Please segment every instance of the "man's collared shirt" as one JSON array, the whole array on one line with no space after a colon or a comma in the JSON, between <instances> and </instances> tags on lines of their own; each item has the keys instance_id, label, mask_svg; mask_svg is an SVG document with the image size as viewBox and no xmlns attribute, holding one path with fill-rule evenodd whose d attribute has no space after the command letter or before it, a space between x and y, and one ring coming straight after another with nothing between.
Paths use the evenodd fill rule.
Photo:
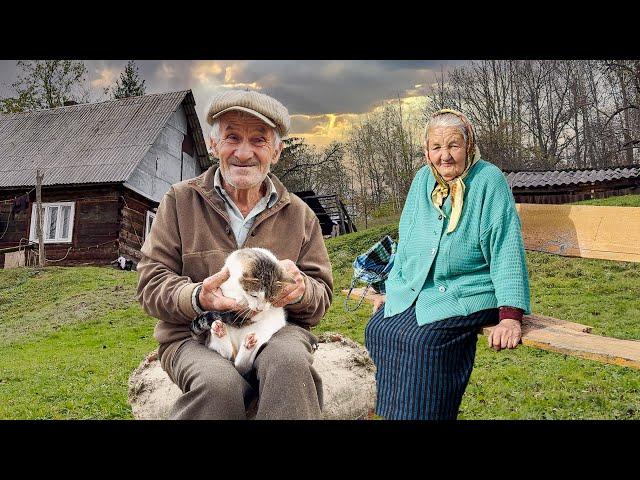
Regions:
<instances>
[{"instance_id":1,"label":"man's collared shirt","mask_svg":"<svg viewBox=\"0 0 640 480\"><path fill-rule=\"evenodd\" d=\"M243 245L252 226L257 216L267 208L271 208L278 200L278 196L274 184L268 176L264 179L267 187L267 193L258 202L245 218L223 187L221 177L220 168L218 167L214 176L214 189L224 199L231 226L239 248Z\"/></svg>"}]
</instances>

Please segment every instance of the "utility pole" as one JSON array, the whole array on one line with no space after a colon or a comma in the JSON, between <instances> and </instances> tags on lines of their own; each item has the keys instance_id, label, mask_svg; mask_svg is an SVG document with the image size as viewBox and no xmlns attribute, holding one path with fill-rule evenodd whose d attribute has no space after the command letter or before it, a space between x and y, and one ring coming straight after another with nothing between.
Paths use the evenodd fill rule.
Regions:
<instances>
[{"instance_id":1,"label":"utility pole","mask_svg":"<svg viewBox=\"0 0 640 480\"><path fill-rule=\"evenodd\" d=\"M39 267L45 267L45 254L44 245L43 226L43 222L41 204L41 190L43 175L39 169L37 169L36 176L36 196L37 206L36 204L37 212L37 234L39 245Z\"/></svg>"}]
</instances>

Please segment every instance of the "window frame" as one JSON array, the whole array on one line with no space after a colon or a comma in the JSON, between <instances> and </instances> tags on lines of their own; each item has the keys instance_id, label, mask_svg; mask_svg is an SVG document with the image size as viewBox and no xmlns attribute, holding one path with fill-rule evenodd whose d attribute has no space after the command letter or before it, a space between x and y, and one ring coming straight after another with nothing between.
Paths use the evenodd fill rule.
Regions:
<instances>
[{"instance_id":1,"label":"window frame","mask_svg":"<svg viewBox=\"0 0 640 480\"><path fill-rule=\"evenodd\" d=\"M73 234L75 219L75 202L42 202L42 208L44 213L43 228L44 244L61 243L73 243ZM58 212L62 212L62 207L69 206L71 207L69 219L69 228L67 237L63 237L57 236L62 230L63 215L58 215L56 222L56 237L52 239L47 238L47 232L48 224L47 219L49 210L54 207L58 207ZM33 242L38 242L38 239L36 235L37 213L37 203L33 201L32 206L31 222L30 227L29 240Z\"/></svg>"}]
</instances>

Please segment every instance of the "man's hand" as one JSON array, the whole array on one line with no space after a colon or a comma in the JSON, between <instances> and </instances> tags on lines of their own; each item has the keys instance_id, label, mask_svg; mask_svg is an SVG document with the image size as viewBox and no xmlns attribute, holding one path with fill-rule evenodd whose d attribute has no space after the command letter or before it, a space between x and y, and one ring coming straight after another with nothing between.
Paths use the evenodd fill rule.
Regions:
<instances>
[{"instance_id":1,"label":"man's hand","mask_svg":"<svg viewBox=\"0 0 640 480\"><path fill-rule=\"evenodd\" d=\"M291 276L295 282L295 284L286 285L277 300L272 305L275 307L283 307L290 304L299 302L304 295L306 288L304 278L302 274L294 262L288 259L284 259L279 261L279 262Z\"/></svg>"},{"instance_id":2,"label":"man's hand","mask_svg":"<svg viewBox=\"0 0 640 480\"><path fill-rule=\"evenodd\" d=\"M199 293L199 301L205 311L216 311L220 312L245 310L245 308L240 305L233 299L224 296L220 288L221 284L225 282L229 277L229 271L225 266L222 270L211 276L204 279L202 287Z\"/></svg>"},{"instance_id":3,"label":"man's hand","mask_svg":"<svg viewBox=\"0 0 640 480\"><path fill-rule=\"evenodd\" d=\"M501 320L498 325L494 327L488 338L489 347L493 348L497 351L507 348L511 349L515 349L521 341L521 325L518 320L505 318L506 319Z\"/></svg>"}]
</instances>

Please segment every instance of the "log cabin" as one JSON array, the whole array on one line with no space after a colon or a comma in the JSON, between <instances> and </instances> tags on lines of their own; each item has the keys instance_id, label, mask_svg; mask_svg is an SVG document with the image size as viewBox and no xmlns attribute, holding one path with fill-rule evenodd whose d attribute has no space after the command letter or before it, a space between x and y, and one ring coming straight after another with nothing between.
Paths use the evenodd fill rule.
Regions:
<instances>
[{"instance_id":1,"label":"log cabin","mask_svg":"<svg viewBox=\"0 0 640 480\"><path fill-rule=\"evenodd\" d=\"M69 105L57 108L0 115L0 252L36 243L36 170L43 172L41 195L44 217L45 256L49 265L106 265L121 257L134 262L140 260L140 248L151 225L159 202L172 184L199 175L211 165L201 127L196 113L194 96L190 90L148 95L94 103ZM0 254L0 269L5 266L6 254Z\"/></svg>"}]
</instances>

